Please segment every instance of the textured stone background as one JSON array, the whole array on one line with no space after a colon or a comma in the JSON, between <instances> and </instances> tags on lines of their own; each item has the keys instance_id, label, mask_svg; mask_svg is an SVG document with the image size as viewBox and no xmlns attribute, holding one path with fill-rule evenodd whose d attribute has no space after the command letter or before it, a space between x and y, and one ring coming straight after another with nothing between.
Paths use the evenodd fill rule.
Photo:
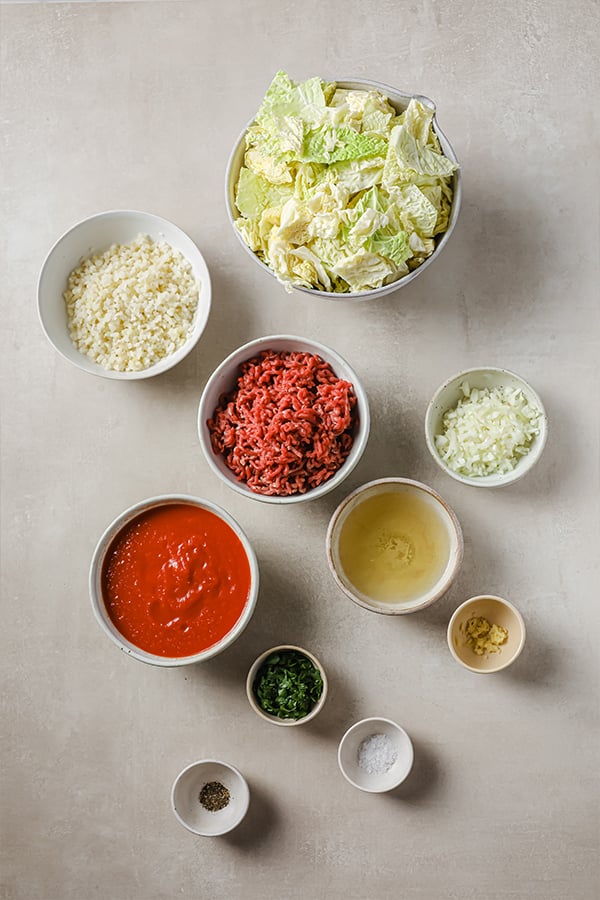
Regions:
<instances>
[{"instance_id":1,"label":"textured stone background","mask_svg":"<svg viewBox=\"0 0 600 900\"><path fill-rule=\"evenodd\" d=\"M213 0L198 2L4 4L0 7L2 164L2 649L3 688L2 899L7 900L168 900L173 898L307 900L592 900L598 888L598 347L598 4L590 0L410 2ZM378 303L351 305L287 295L241 251L222 206L224 169L231 145L279 67L296 77L362 75L435 98L440 120L464 167L464 203L458 227L443 256L417 282ZM213 276L214 306L205 335L193 354L174 370L152 381L127 384L91 378L60 359L44 339L36 317L35 282L45 252L63 230L82 217L114 207L144 209L172 219L192 235L204 253ZM201 667L159 671L126 658L102 635L92 616L86 589L90 556L100 532L121 509L149 495L171 491L195 493L224 505L247 530L259 556L263 588L253 622L233 649ZM196 405L207 376L227 353L248 339L272 332L306 333L334 346L360 372L373 404L372 438L362 462L341 490L313 504L279 510L246 500L218 484L201 457L195 429ZM359 483L393 473L430 482L454 506L466 532L466 562L451 594L423 614L392 620L367 613L346 602L329 577L323 546L328 517L342 497ZM525 481L497 493L465 488L443 475L429 458L422 433L426 403L444 377L478 363L507 366L529 378L545 400L552 427L542 462ZM321 656L331 678L331 699L321 717L304 729L276 729L261 722L247 706L242 680L255 654L281 641L301 643ZM521 608L529 630L524 654L511 670L485 680L459 668L447 652L444 630L452 610L466 597L486 591L505 595ZM223 840L197 839L177 825L168 804L171 784L181 767L202 756L223 757L240 767L251 782L252 806L244 825ZM336 768L337 741L354 719L377 714L397 719L415 739L416 763L412 777L393 795L373 797L352 790Z\"/></svg>"}]
</instances>

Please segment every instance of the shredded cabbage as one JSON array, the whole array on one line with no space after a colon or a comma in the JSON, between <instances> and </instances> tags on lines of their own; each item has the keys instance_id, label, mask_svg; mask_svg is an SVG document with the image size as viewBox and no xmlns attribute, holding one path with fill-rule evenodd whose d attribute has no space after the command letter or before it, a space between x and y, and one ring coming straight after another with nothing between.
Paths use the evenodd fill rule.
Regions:
<instances>
[{"instance_id":1,"label":"shredded cabbage","mask_svg":"<svg viewBox=\"0 0 600 900\"><path fill-rule=\"evenodd\" d=\"M540 433L540 410L530 402L520 389L504 387L476 389L465 382L461 385L463 396L455 407L444 414L442 422L442 433L435 436L435 446L442 460L456 473L470 477L479 477L497 474L505 474L513 470L521 458L527 454L535 437Z\"/></svg>"},{"instance_id":2,"label":"shredded cabbage","mask_svg":"<svg viewBox=\"0 0 600 900\"><path fill-rule=\"evenodd\" d=\"M270 267L289 292L294 285L340 293L369 290L402 277L423 263L435 250L435 237L447 230L453 197L452 178L457 166L444 156L432 127L433 111L414 98L400 116L383 94L375 90L349 91L315 77L296 85L285 72L278 72L266 93L255 120L246 133L246 152L236 187L235 202L240 215L234 224L245 243Z\"/></svg>"}]
</instances>

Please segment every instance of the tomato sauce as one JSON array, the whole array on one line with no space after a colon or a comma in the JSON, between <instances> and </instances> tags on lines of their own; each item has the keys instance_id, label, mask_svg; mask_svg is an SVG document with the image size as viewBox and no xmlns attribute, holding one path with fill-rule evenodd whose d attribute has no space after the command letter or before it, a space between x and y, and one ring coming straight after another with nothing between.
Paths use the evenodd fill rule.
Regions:
<instances>
[{"instance_id":1,"label":"tomato sauce","mask_svg":"<svg viewBox=\"0 0 600 900\"><path fill-rule=\"evenodd\" d=\"M103 597L108 614L116 627L125 638L140 649L164 657L182 657L196 654L220 641L237 623L249 598L251 577L249 562L242 543L231 527L211 511L187 504L170 504L142 513L119 533L108 550L102 574Z\"/></svg>"}]
</instances>

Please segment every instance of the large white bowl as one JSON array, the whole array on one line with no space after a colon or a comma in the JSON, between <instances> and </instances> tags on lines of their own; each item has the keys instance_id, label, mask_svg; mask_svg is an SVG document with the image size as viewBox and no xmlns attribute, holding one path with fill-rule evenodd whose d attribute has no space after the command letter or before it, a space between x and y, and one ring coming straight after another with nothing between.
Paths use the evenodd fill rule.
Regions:
<instances>
[{"instance_id":1,"label":"large white bowl","mask_svg":"<svg viewBox=\"0 0 600 900\"><path fill-rule=\"evenodd\" d=\"M358 488L342 501L331 517L326 537L326 551L330 570L339 588L354 602L366 609L383 615L400 615L412 613L426 608L440 598L448 591L458 574L462 563L464 548L462 530L454 511L439 494L427 485L406 478L390 477L370 482ZM417 494L434 510L447 533L449 541L448 557L443 571L436 582L426 592L412 600L395 603L380 601L361 592L346 575L340 559L339 547L340 537L349 515L365 501L379 494L391 492Z\"/></svg>"},{"instance_id":2,"label":"large white bowl","mask_svg":"<svg viewBox=\"0 0 600 900\"><path fill-rule=\"evenodd\" d=\"M82 370L101 377L120 380L137 380L152 377L170 369L183 359L195 346L206 326L211 306L211 280L206 263L200 251L188 235L172 223L156 215L132 210L116 210L99 213L76 224L63 234L50 250L41 268L38 283L38 312L42 327L49 341L64 358ZM106 250L112 245L131 242L141 235L148 236L156 241L165 241L182 254L190 264L195 278L200 286L198 305L189 337L181 347L155 364L141 371L127 372L107 370L79 351L72 341L69 332L64 294L70 273L86 258Z\"/></svg>"},{"instance_id":3,"label":"large white bowl","mask_svg":"<svg viewBox=\"0 0 600 900\"><path fill-rule=\"evenodd\" d=\"M198 413L198 432L201 445L209 466L220 479L237 492L253 499L272 504L289 504L319 498L336 488L353 470L358 463L366 447L370 429L370 416L367 396L354 370L337 352L316 341L290 335L271 335L248 342L232 353L217 367L207 382L200 401ZM244 483L239 481L226 464L222 455L214 453L207 424L218 404L222 395L234 389L242 364L267 349L291 352L306 352L317 355L330 365L336 376L352 383L357 400L357 422L352 449L343 464L331 478L315 488L304 493L287 496L268 496L254 492Z\"/></svg>"},{"instance_id":4,"label":"large white bowl","mask_svg":"<svg viewBox=\"0 0 600 900\"><path fill-rule=\"evenodd\" d=\"M522 377L504 368L487 367L467 369L446 380L435 393L427 409L425 420L425 435L427 446L434 460L443 471L461 483L477 487L501 487L515 482L527 474L538 461L543 451L547 439L548 419L540 397ZM539 409L541 414L539 419L540 433L535 437L527 454L519 459L514 469L510 472L477 477L467 476L454 471L441 457L435 445L435 437L442 432L442 420L447 411L454 408L463 396L461 386L466 380L471 388L490 389L501 387L521 390L531 404Z\"/></svg>"},{"instance_id":5,"label":"large white bowl","mask_svg":"<svg viewBox=\"0 0 600 900\"><path fill-rule=\"evenodd\" d=\"M436 247L431 256L412 272L378 288L356 292L338 293L293 285L294 289L314 296L332 300L370 300L386 295L407 285L416 278L436 260L449 240L457 221L462 198L461 173L460 168L453 175L453 201L447 231L436 239ZM335 81L339 88L351 90L376 90L384 93L399 114L405 110L411 99L415 99L434 110L433 128L439 140L444 155L457 165L458 161L450 143L438 124L435 112L435 103L430 99L422 95L401 92L385 84L370 80L350 77ZM225 182L225 202L228 216L232 225L240 215L235 204L235 191L246 148L245 135L254 120L249 120L236 142L228 160ZM276 278L276 273L255 254L243 240L235 226L234 231L243 248L263 270Z\"/></svg>"},{"instance_id":6,"label":"large white bowl","mask_svg":"<svg viewBox=\"0 0 600 900\"><path fill-rule=\"evenodd\" d=\"M101 628L119 649L135 659L145 663L161 667L176 667L205 661L219 654L233 643L244 630L251 618L257 602L259 585L259 571L255 553L246 535L234 518L223 509L210 501L187 495L170 494L157 496L144 500L128 508L115 519L103 533L94 551L89 572L89 591L94 614ZM220 641L197 654L183 657L164 657L143 650L126 639L119 631L110 618L103 599L102 576L106 556L115 538L131 521L149 510L173 504L188 504L212 512L230 526L241 542L247 557L250 568L250 590L248 599L240 617L234 626Z\"/></svg>"}]
</instances>

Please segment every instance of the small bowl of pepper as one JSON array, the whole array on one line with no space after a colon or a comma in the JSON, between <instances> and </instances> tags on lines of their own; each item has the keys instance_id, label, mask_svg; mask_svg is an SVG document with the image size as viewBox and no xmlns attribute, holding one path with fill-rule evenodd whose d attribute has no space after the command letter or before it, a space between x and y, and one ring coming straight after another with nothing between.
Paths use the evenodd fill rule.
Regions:
<instances>
[{"instance_id":1,"label":"small bowl of pepper","mask_svg":"<svg viewBox=\"0 0 600 900\"><path fill-rule=\"evenodd\" d=\"M325 703L328 687L327 680L323 667L313 654L299 647L292 645L280 645L264 652L256 660L248 672L246 683L246 691L251 707L262 718L275 725L290 726L303 724L315 718Z\"/></svg>"},{"instance_id":2,"label":"small bowl of pepper","mask_svg":"<svg viewBox=\"0 0 600 900\"><path fill-rule=\"evenodd\" d=\"M202 836L218 836L229 832L241 822L249 807L250 794L247 782L238 769L228 763L211 759L204 759L191 764L180 773L173 784L171 799L173 811L180 824L193 833Z\"/></svg>"}]
</instances>

